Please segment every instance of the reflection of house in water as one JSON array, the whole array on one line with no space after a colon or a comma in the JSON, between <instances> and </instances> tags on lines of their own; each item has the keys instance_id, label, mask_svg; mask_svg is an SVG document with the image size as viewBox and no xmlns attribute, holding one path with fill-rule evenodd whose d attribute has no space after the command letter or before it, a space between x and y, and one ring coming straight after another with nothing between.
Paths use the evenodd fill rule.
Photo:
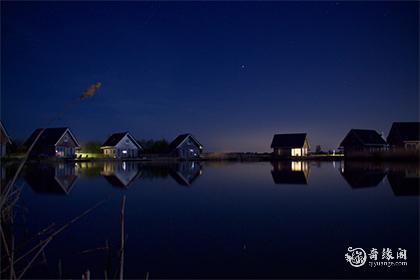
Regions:
<instances>
[{"instance_id":1,"label":"reflection of house in water","mask_svg":"<svg viewBox=\"0 0 420 280\"><path fill-rule=\"evenodd\" d=\"M74 186L77 178L78 178L75 171L75 167L74 163L60 163L55 165L47 164L42 164L30 165L26 167L25 174L25 179L34 192L40 193L63 194L69 194L71 190Z\"/></svg>"},{"instance_id":2,"label":"reflection of house in water","mask_svg":"<svg viewBox=\"0 0 420 280\"><path fill-rule=\"evenodd\" d=\"M309 165L307 161L272 161L273 170L271 172L275 184L302 184L306 185L308 182L309 174L310 168L309 170Z\"/></svg>"},{"instance_id":3,"label":"reflection of house in water","mask_svg":"<svg viewBox=\"0 0 420 280\"><path fill-rule=\"evenodd\" d=\"M105 162L101 174L112 186L125 188L129 186L139 174L139 168L138 163L129 161L128 162L122 161L124 162Z\"/></svg>"},{"instance_id":4,"label":"reflection of house in water","mask_svg":"<svg viewBox=\"0 0 420 280\"><path fill-rule=\"evenodd\" d=\"M420 196L420 169L417 163L412 165L409 165L404 167L398 168L391 168L387 176L393 192L397 196Z\"/></svg>"},{"instance_id":5,"label":"reflection of house in water","mask_svg":"<svg viewBox=\"0 0 420 280\"><path fill-rule=\"evenodd\" d=\"M199 162L189 161L185 161L183 162L179 162L176 166L171 172L170 174L171 176L178 184L186 186L190 186L202 173L201 168L202 168L200 163Z\"/></svg>"},{"instance_id":6,"label":"reflection of house in water","mask_svg":"<svg viewBox=\"0 0 420 280\"><path fill-rule=\"evenodd\" d=\"M357 188L374 187L378 185L382 180L386 174L385 167L380 164L372 162L365 162L345 161L343 166L340 170L340 173L352 188Z\"/></svg>"}]
</instances>

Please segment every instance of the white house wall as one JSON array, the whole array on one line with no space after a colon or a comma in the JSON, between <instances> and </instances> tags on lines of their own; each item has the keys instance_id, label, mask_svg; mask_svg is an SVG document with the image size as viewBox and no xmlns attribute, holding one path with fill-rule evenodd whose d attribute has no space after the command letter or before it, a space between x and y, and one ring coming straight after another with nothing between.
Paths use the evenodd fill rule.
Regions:
<instances>
[{"instance_id":1,"label":"white house wall","mask_svg":"<svg viewBox=\"0 0 420 280\"><path fill-rule=\"evenodd\" d=\"M138 149L138 148L126 134L117 144L115 147L116 149L125 150L134 150Z\"/></svg>"}]
</instances>

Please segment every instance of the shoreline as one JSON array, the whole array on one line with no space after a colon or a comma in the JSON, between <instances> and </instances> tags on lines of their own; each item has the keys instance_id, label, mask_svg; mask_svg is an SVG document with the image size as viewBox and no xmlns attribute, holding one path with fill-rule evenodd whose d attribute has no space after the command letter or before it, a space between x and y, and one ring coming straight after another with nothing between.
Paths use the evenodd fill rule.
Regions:
<instances>
[{"instance_id":1,"label":"shoreline","mask_svg":"<svg viewBox=\"0 0 420 280\"><path fill-rule=\"evenodd\" d=\"M339 154L332 155L328 154L314 154L302 157L282 157L274 156L270 153L206 153L198 158L185 159L160 155L144 155L143 157L135 158L112 158L95 156L97 157L68 159L61 158L29 159L27 163L48 162L81 162L110 162L133 161L137 162L170 163L188 161L211 162L217 161L238 162L260 162L283 161L360 161L385 162L389 161L408 162L419 162L420 158L416 155L412 155L403 157L390 154L384 155L367 155L356 157L350 157ZM22 156L16 156L18 155L5 158L1 158L2 162L14 162L22 160Z\"/></svg>"}]
</instances>

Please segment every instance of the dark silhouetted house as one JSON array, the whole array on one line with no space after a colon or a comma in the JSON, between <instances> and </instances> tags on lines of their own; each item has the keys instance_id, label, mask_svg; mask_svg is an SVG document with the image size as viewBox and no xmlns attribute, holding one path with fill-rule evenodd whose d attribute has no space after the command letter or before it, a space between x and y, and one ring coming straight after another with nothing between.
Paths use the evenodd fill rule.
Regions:
<instances>
[{"instance_id":1,"label":"dark silhouetted house","mask_svg":"<svg viewBox=\"0 0 420 280\"><path fill-rule=\"evenodd\" d=\"M75 170L75 163L62 163L57 165L43 164L39 164L29 165L25 172L24 178L33 191L37 193L50 194L61 194L68 195L73 188L78 177Z\"/></svg>"},{"instance_id":2,"label":"dark silhouetted house","mask_svg":"<svg viewBox=\"0 0 420 280\"><path fill-rule=\"evenodd\" d=\"M101 174L111 185L117 187L122 188L126 188L139 176L140 172L139 165L135 162L131 161L123 162L105 162Z\"/></svg>"},{"instance_id":3,"label":"dark silhouetted house","mask_svg":"<svg viewBox=\"0 0 420 280\"><path fill-rule=\"evenodd\" d=\"M75 158L76 149L80 147L80 145L77 140L74 136L69 129L70 128L48 128L44 129L40 128L36 129L26 141L24 145L28 150L36 139L39 133L43 133L41 135L35 143L30 155L32 157L46 157L69 158Z\"/></svg>"},{"instance_id":4,"label":"dark silhouetted house","mask_svg":"<svg viewBox=\"0 0 420 280\"><path fill-rule=\"evenodd\" d=\"M420 122L394 122L389 133L387 138L387 142L391 149L417 150L420 150Z\"/></svg>"},{"instance_id":5,"label":"dark silhouetted house","mask_svg":"<svg viewBox=\"0 0 420 280\"><path fill-rule=\"evenodd\" d=\"M170 144L168 148L170 154L174 156L178 157L182 159L190 159L199 158L203 150L203 147L193 135L189 134L182 134L175 138Z\"/></svg>"},{"instance_id":6,"label":"dark silhouetted house","mask_svg":"<svg viewBox=\"0 0 420 280\"><path fill-rule=\"evenodd\" d=\"M347 134L340 144L340 148L344 151L344 156L367 156L373 153L387 150L387 144L380 134L376 130L356 129L351 129Z\"/></svg>"},{"instance_id":7,"label":"dark silhouetted house","mask_svg":"<svg viewBox=\"0 0 420 280\"><path fill-rule=\"evenodd\" d=\"M307 133L296 133L294 134L275 134L272 141L271 146L274 156L283 157L294 157L307 156L309 148L309 142L307 138Z\"/></svg>"},{"instance_id":8,"label":"dark silhouetted house","mask_svg":"<svg viewBox=\"0 0 420 280\"><path fill-rule=\"evenodd\" d=\"M12 143L10 138L7 133L1 121L0 122L0 157L2 157L6 156L7 152L7 145L9 145Z\"/></svg>"},{"instance_id":9,"label":"dark silhouetted house","mask_svg":"<svg viewBox=\"0 0 420 280\"><path fill-rule=\"evenodd\" d=\"M340 173L347 182L351 187L356 189L361 188L374 187L378 185L382 181L385 176L386 172L385 167L380 164L374 162L364 161L344 161L344 164L340 170Z\"/></svg>"},{"instance_id":10,"label":"dark silhouetted house","mask_svg":"<svg viewBox=\"0 0 420 280\"><path fill-rule=\"evenodd\" d=\"M275 184L298 184L305 185L308 183L309 173L310 169L307 161L275 161L271 163L274 169L271 172L273 180Z\"/></svg>"},{"instance_id":11,"label":"dark silhouetted house","mask_svg":"<svg viewBox=\"0 0 420 280\"><path fill-rule=\"evenodd\" d=\"M127 132L120 133L116 133L111 135L105 142L101 147L105 156L115 158L134 158L138 157L143 150L142 146Z\"/></svg>"},{"instance_id":12,"label":"dark silhouetted house","mask_svg":"<svg viewBox=\"0 0 420 280\"><path fill-rule=\"evenodd\" d=\"M185 161L178 163L176 167L170 174L173 179L180 185L187 186L191 186L194 181L202 174L201 168L201 164L199 162L191 161Z\"/></svg>"}]
</instances>

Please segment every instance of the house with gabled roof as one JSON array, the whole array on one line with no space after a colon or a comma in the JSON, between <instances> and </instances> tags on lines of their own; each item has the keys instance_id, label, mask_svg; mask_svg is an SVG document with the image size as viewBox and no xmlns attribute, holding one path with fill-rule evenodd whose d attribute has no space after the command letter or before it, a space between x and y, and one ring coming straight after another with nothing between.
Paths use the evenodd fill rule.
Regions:
<instances>
[{"instance_id":1,"label":"house with gabled roof","mask_svg":"<svg viewBox=\"0 0 420 280\"><path fill-rule=\"evenodd\" d=\"M420 150L420 122L394 122L391 128L387 138L387 142L391 149L417 150Z\"/></svg>"},{"instance_id":2,"label":"house with gabled roof","mask_svg":"<svg viewBox=\"0 0 420 280\"><path fill-rule=\"evenodd\" d=\"M378 132L374 130L362 129L351 129L342 141L339 146L344 152L344 156L352 156L350 155L359 156L367 156L373 153L379 152L386 151L388 146L386 142Z\"/></svg>"},{"instance_id":3,"label":"house with gabled roof","mask_svg":"<svg viewBox=\"0 0 420 280\"><path fill-rule=\"evenodd\" d=\"M169 153L172 155L182 159L190 159L199 158L203 150L203 146L202 145L192 134L188 133L186 134L182 134L176 137L170 144L168 148Z\"/></svg>"},{"instance_id":4,"label":"house with gabled roof","mask_svg":"<svg viewBox=\"0 0 420 280\"><path fill-rule=\"evenodd\" d=\"M29 138L25 141L24 145L28 150L33 145L32 149L29 156L32 157L45 157L68 158L75 158L76 149L80 148L80 144L69 128L65 127L59 128L39 128L34 131Z\"/></svg>"},{"instance_id":5,"label":"house with gabled roof","mask_svg":"<svg viewBox=\"0 0 420 280\"><path fill-rule=\"evenodd\" d=\"M135 158L139 156L143 150L143 148L135 139L129 132L121 132L119 133L114 133L105 141L101 147L101 149L106 157L117 158Z\"/></svg>"},{"instance_id":6,"label":"house with gabled roof","mask_svg":"<svg viewBox=\"0 0 420 280\"><path fill-rule=\"evenodd\" d=\"M275 134L272 140L271 147L273 150L273 155L277 157L296 157L307 156L310 147L308 139L306 133L294 133L290 134Z\"/></svg>"},{"instance_id":7,"label":"house with gabled roof","mask_svg":"<svg viewBox=\"0 0 420 280\"><path fill-rule=\"evenodd\" d=\"M12 144L11 140L4 127L1 121L0 122L0 157L2 157L6 156L7 152L7 145L8 145Z\"/></svg>"}]
</instances>

